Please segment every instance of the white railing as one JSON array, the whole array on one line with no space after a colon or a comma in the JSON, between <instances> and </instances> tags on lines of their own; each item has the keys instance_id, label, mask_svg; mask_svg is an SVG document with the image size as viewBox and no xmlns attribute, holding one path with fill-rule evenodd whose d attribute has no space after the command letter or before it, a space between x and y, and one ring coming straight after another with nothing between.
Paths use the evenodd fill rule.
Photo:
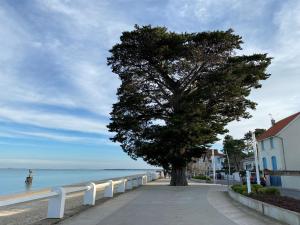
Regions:
<instances>
[{"instance_id":1,"label":"white railing","mask_svg":"<svg viewBox=\"0 0 300 225\"><path fill-rule=\"evenodd\" d=\"M27 197L21 197L9 200L0 201L0 207L35 201L39 200L48 199L48 209L47 218L62 218L64 215L65 203L67 195L82 192L84 192L83 198L83 205L95 205L97 189L104 189L104 197L113 197L115 189L115 193L122 193L128 190L132 189L141 185L145 185L146 183L159 178L159 173L148 172L147 174L132 176L118 180L110 180L103 183L96 184L92 182L85 186L71 187L60 187L54 188L50 191L46 193L40 194L34 194Z\"/></svg>"}]
</instances>

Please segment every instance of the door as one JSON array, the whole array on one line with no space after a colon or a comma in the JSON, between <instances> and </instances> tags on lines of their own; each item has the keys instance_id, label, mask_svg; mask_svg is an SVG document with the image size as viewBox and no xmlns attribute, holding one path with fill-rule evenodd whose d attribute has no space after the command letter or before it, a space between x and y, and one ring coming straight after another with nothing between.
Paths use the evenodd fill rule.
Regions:
<instances>
[{"instance_id":1,"label":"door","mask_svg":"<svg viewBox=\"0 0 300 225\"><path fill-rule=\"evenodd\" d=\"M281 186L281 177L279 176L270 176L270 182L272 186ZM272 168L275 172L277 169L277 160L275 156L273 156L271 158L272 164Z\"/></svg>"}]
</instances>

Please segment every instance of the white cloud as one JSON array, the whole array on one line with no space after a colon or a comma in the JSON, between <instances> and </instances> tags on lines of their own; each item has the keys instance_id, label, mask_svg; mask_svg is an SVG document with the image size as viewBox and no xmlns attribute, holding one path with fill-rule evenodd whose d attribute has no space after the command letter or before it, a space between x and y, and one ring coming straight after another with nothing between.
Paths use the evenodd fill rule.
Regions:
<instances>
[{"instance_id":1,"label":"white cloud","mask_svg":"<svg viewBox=\"0 0 300 225\"><path fill-rule=\"evenodd\" d=\"M12 108L12 107L1 106L0 117L13 122L22 124L33 125L46 128L59 129L74 131L103 134L109 134L106 127L106 123L101 122L101 120L86 118L81 117L72 115L51 113L33 110Z\"/></svg>"},{"instance_id":2,"label":"white cloud","mask_svg":"<svg viewBox=\"0 0 300 225\"><path fill-rule=\"evenodd\" d=\"M119 85L119 83L115 75L111 74L109 70L106 66L99 65L87 62L81 62L75 65L70 69L73 76L70 81L78 91L78 94L82 97L76 101L81 105L86 106L91 111L107 116L111 110L112 103L116 100L116 90Z\"/></svg>"},{"instance_id":3,"label":"white cloud","mask_svg":"<svg viewBox=\"0 0 300 225\"><path fill-rule=\"evenodd\" d=\"M278 30L276 36L276 48L274 45L274 53L276 54L274 62L279 64L283 64L287 68L299 69L300 65L299 63L300 49L300 45L299 41L300 37L300 13L299 15L300 7L300 1L290 1L285 4L280 11L276 13L274 19L274 23L277 27Z\"/></svg>"},{"instance_id":4,"label":"white cloud","mask_svg":"<svg viewBox=\"0 0 300 225\"><path fill-rule=\"evenodd\" d=\"M300 111L300 97L299 88L300 78L299 74L300 68L300 13L300 1L295 1L275 2L269 1L229 1L225 0L217 1L204 1L200 0L180 1L169 1L167 16L172 29L178 31L191 30L196 32L206 30L224 29L233 28L237 34L242 35L244 42L242 54L267 53L274 58L271 65L268 70L271 76L267 81L262 82L263 87L252 92L250 98L258 103L257 109L250 113L254 116L249 120L234 121L228 125L229 133L237 138L241 138L248 131L257 128L270 128L270 119L269 114L270 112L277 121L294 113ZM218 145L223 142L219 140Z\"/></svg>"},{"instance_id":5,"label":"white cloud","mask_svg":"<svg viewBox=\"0 0 300 225\"><path fill-rule=\"evenodd\" d=\"M81 136L57 134L49 132L29 132L19 131L15 133L18 135L19 135L34 137L51 140L62 142L76 143L83 144L102 145L106 145L119 146L119 145L115 143L110 141L108 137L105 138L101 137L83 137ZM1 133L0 135L1 137Z\"/></svg>"},{"instance_id":6,"label":"white cloud","mask_svg":"<svg viewBox=\"0 0 300 225\"><path fill-rule=\"evenodd\" d=\"M55 158L55 159L29 158L25 157L21 158L7 157L1 157L0 162L1 168L11 168L11 165L18 165L14 168L29 168L36 169L34 168L45 169L72 169L76 168L93 169L113 169L118 168L123 169L121 168L142 169L155 169L155 167L152 167L141 160L135 161L131 159L116 159L113 161L105 159L102 159L100 164L98 159L93 160L89 159L87 164L87 161L82 159L72 159L74 158L66 159L65 158L61 159Z\"/></svg>"},{"instance_id":7,"label":"white cloud","mask_svg":"<svg viewBox=\"0 0 300 225\"><path fill-rule=\"evenodd\" d=\"M81 1L37 1L35 7L45 13L54 20L64 33L58 35L57 31L48 30L47 35L42 35L32 32L33 27L16 14L10 16L7 4L0 8L0 18L1 22L0 33L1 50L0 55L0 89L5 91L0 91L0 101L2 105L0 109L0 119L4 120L50 128L107 134L106 124L98 120L90 119L86 116L80 116L76 114L76 109L85 110L108 117L112 104L116 99L115 93L119 83L117 76L113 75L105 64L108 48L117 41L121 32L129 27L124 18L120 18L116 15L112 18L110 12L105 3L95 1L94 4L86 4ZM61 69L60 73L51 74L51 76L44 74L39 74L34 71L20 71L20 66L27 57L36 50L43 57L50 55L54 65ZM62 115L42 108L42 112L15 107L23 104L32 105L43 104L61 107L74 108L74 116L70 110L70 115ZM47 83L50 78L53 85ZM33 60L26 63L37 63ZM44 28L47 29L47 23Z\"/></svg>"},{"instance_id":8,"label":"white cloud","mask_svg":"<svg viewBox=\"0 0 300 225\"><path fill-rule=\"evenodd\" d=\"M23 18L11 8L3 4L0 8L0 50L0 120L12 121L18 123L34 125L47 128L63 129L91 133L97 133L108 134L103 121L76 114L76 109L85 110L107 117L113 103L116 99L115 93L119 83L117 77L113 75L105 64L109 48L118 41L122 31L132 29L134 23L149 21L134 17L130 12L122 13L125 9L119 9L109 1L87 1L48 0L40 1L36 0L33 9L45 17L47 21L39 21L42 25L36 30L32 23ZM269 69L272 76L267 81L263 82L263 88L255 91L251 94L251 98L259 104L251 119L229 124L230 133L236 137L242 137L245 132L251 129L269 127L270 123L268 114L272 113L274 118L278 120L300 110L299 78L300 64L300 1L251 1L223 0L217 1L191 0L183 1L169 1L165 8L159 7L159 12L152 11L154 17L161 18L149 23L166 25L171 30L183 32L234 28L238 34L242 35L245 41L243 53L248 54L256 52L268 52L274 59ZM37 51L37 57L49 57L49 62L53 63L53 67L60 70L50 75L19 69L25 59L31 59L30 53ZM43 109L29 110L19 106L23 104L33 105L46 104L61 107L73 108L75 112L68 115ZM63 137L48 133L33 133L29 130L27 135L65 141L78 141L70 137ZM142 18L145 9L137 10ZM134 2L130 1L127 11ZM280 6L271 8L272 3ZM26 64L36 63L34 59ZM49 85L46 81L53 82Z\"/></svg>"},{"instance_id":9,"label":"white cloud","mask_svg":"<svg viewBox=\"0 0 300 225\"><path fill-rule=\"evenodd\" d=\"M240 1L238 0L220 0L216 1L198 0L176 0L174 1L169 1L166 11L168 22L177 30L186 31L182 28L187 29L196 28L195 32L213 29L226 29L242 25L244 30L251 30L252 33L256 32L256 27L245 24L254 21L263 14L266 10L267 1L251 0Z\"/></svg>"}]
</instances>

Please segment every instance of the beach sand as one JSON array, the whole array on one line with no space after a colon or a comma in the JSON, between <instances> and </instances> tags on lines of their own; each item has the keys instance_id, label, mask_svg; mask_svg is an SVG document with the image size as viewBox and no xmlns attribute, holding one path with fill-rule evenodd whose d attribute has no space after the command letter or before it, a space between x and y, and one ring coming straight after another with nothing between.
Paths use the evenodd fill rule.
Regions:
<instances>
[{"instance_id":1,"label":"beach sand","mask_svg":"<svg viewBox=\"0 0 300 225\"><path fill-rule=\"evenodd\" d=\"M46 218L47 214L47 208L48 200L39 200L41 201L36 201L28 203L24 203L8 207L0 207L0 225L15 225L48 224L52 224L50 223L58 220L53 219L46 221L40 221ZM83 193L79 193L73 194L68 195L66 200L65 207L65 218L73 215L80 211L84 210L85 208L89 208L89 206L83 206ZM103 200L103 195L104 191L100 189L97 193L97 204ZM23 196L27 196L24 193ZM31 194L26 194L29 195Z\"/></svg>"},{"instance_id":2,"label":"beach sand","mask_svg":"<svg viewBox=\"0 0 300 225\"><path fill-rule=\"evenodd\" d=\"M46 225L55 224L60 219L45 219L47 215L47 208L48 200L40 200L36 201L27 203L23 203L7 207L0 207L0 225ZM65 219L82 211L91 207L92 206L83 206L83 192L79 192L81 193L69 194L66 199L64 220ZM0 200L4 200L13 199L18 197L22 197L29 196L33 194L38 194L46 192L51 189L44 189L42 190L36 191L8 196L1 197ZM104 197L104 189L98 189L96 195L96 204L101 204L109 199ZM65 186L65 188L86 185L86 183L82 183L80 184L76 184ZM96 184L101 183L108 180L102 180L95 182ZM119 178L114 178L114 180L121 179Z\"/></svg>"}]
</instances>

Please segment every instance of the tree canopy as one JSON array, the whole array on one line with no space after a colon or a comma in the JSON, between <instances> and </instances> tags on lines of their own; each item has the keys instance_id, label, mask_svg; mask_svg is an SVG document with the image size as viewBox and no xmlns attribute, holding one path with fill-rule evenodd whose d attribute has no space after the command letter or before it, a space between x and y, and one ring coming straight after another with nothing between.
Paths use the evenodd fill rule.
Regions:
<instances>
[{"instance_id":1,"label":"tree canopy","mask_svg":"<svg viewBox=\"0 0 300 225\"><path fill-rule=\"evenodd\" d=\"M134 30L123 32L120 38L120 43L115 44L110 51L111 55L107 61L113 72L119 76L121 84L117 91L118 101L114 104L111 114L111 121L108 127L111 132L116 132L112 140L120 143L123 150L134 159L141 158L150 164L172 169L171 177L171 185L186 185L185 170L187 163L191 161L192 157L198 157L213 143L217 140L217 135L226 133L225 127L230 121L251 117L247 109L255 109L256 103L248 99L251 90L262 87L260 81L270 77L265 71L271 60L266 54L237 55L236 51L241 50L242 38L231 30L193 33L177 33L168 31L166 27L136 26Z\"/></svg>"},{"instance_id":2,"label":"tree canopy","mask_svg":"<svg viewBox=\"0 0 300 225\"><path fill-rule=\"evenodd\" d=\"M241 160L250 157L254 156L253 142L252 137L252 131L247 131L249 132L245 133L243 138L239 139L234 139L232 136L228 135L225 136L223 142L223 152L228 155L228 156L230 163L230 167L234 167L234 171L240 171L243 169L241 164ZM260 136L261 134L265 132L265 129L256 128L254 132L256 137ZM225 167L228 167L228 162L226 157L225 162Z\"/></svg>"},{"instance_id":3,"label":"tree canopy","mask_svg":"<svg viewBox=\"0 0 300 225\"><path fill-rule=\"evenodd\" d=\"M251 131L247 131L249 132L245 133L243 140L245 144L245 149L244 149L247 153L249 157L251 153L252 155L253 153L253 146L252 133ZM255 137L257 138L263 133L267 130L266 129L258 128L256 128L254 132L255 133Z\"/></svg>"},{"instance_id":4,"label":"tree canopy","mask_svg":"<svg viewBox=\"0 0 300 225\"><path fill-rule=\"evenodd\" d=\"M245 151L247 146L243 139L235 139L231 136L230 135L226 135L223 141L223 152L227 155L228 155L230 163L230 167L234 167L235 172L236 171L240 171L241 169L241 160L247 157L248 156ZM226 158L225 163L226 166L228 163Z\"/></svg>"}]
</instances>

